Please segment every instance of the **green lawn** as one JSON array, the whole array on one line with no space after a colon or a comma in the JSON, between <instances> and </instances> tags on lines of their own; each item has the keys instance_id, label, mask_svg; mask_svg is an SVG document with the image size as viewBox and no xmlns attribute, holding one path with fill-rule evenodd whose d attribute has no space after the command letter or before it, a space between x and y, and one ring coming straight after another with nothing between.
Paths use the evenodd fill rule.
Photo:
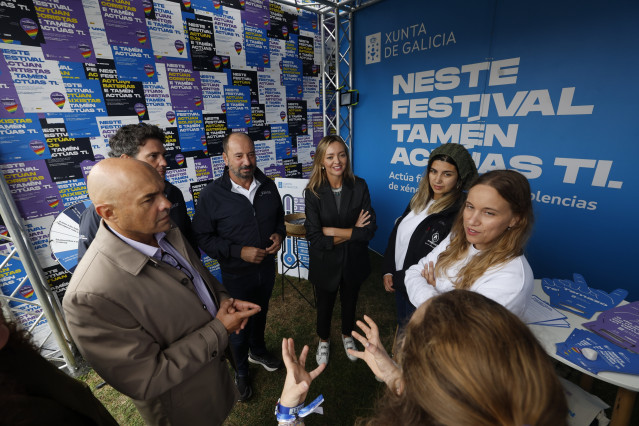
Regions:
<instances>
[{"instance_id":1,"label":"green lawn","mask_svg":"<svg viewBox=\"0 0 639 426\"><path fill-rule=\"evenodd\" d=\"M307 419L306 425L353 425L357 418L370 416L376 399L382 394L384 385L376 381L363 361L351 362L346 358L340 336L339 297L333 315L331 343L331 355L327 370L312 384L307 403L321 393L325 396L324 415L311 414ZM303 344L310 345L309 365L314 368L317 339L315 332L315 310L289 286L285 285L283 298L280 278L278 276L269 310L266 334L266 340L270 350L279 353L282 337L294 337L299 352ZM251 365L254 395L247 403L237 403L225 425L276 425L273 413L285 376L285 370L270 373L258 366ZM390 352L395 326L394 296L383 291L380 271L381 259L377 254L371 253L373 272L367 281L363 284L358 305L358 319L365 313L373 318L378 323L383 341ZM129 400L107 385L93 391L121 425L143 425L142 420ZM614 386L595 380L592 392L613 406L616 390ZM579 373L558 363L557 370L559 374L575 382L579 381ZM102 380L92 371L84 378L93 390ZM299 286L308 298L312 297L310 284L304 280ZM639 424L639 404L636 404L630 424Z\"/></svg>"}]
</instances>

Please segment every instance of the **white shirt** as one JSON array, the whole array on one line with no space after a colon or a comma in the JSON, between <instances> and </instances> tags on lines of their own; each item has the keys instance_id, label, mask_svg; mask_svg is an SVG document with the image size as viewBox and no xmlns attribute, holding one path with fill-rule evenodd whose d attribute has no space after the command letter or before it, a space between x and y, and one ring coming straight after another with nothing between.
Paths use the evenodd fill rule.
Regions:
<instances>
[{"instance_id":1,"label":"white shirt","mask_svg":"<svg viewBox=\"0 0 639 426\"><path fill-rule=\"evenodd\" d=\"M521 318L525 311L533 291L534 279L532 269L523 255L515 258L504 264L488 269L469 289L481 294L499 303ZM421 274L426 264L431 261L435 264L440 253L444 251L450 243L450 235L415 265L411 266L406 272L405 279L405 284L409 298L412 304L417 307L432 297L451 290L455 288L453 283L462 267L466 265L472 257L481 252L470 245L466 256L447 270L447 276L436 277L436 287L431 286Z\"/></svg>"},{"instance_id":2,"label":"white shirt","mask_svg":"<svg viewBox=\"0 0 639 426\"><path fill-rule=\"evenodd\" d=\"M242 186L238 184L231 179L230 178L231 184L231 191L245 196L253 205L253 203L256 191L260 184L254 177L248 189L246 189Z\"/></svg>"},{"instance_id":3,"label":"white shirt","mask_svg":"<svg viewBox=\"0 0 639 426\"><path fill-rule=\"evenodd\" d=\"M410 240L415 230L428 216L427 212L431 205L433 204L434 200L431 200L422 211L416 214L412 209L399 224L396 235L395 248L395 270L402 270Z\"/></svg>"}]
</instances>

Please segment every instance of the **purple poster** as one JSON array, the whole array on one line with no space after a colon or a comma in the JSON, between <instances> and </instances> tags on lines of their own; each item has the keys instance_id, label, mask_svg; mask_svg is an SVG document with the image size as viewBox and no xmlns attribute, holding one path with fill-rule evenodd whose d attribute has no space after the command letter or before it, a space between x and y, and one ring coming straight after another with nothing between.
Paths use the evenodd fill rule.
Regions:
<instances>
[{"instance_id":1,"label":"purple poster","mask_svg":"<svg viewBox=\"0 0 639 426\"><path fill-rule=\"evenodd\" d=\"M101 11L107 38L109 44L115 44L123 46L127 46L149 48L151 45L150 38L146 24L144 9L139 2L135 2L132 0L119 0L116 2L101 2Z\"/></svg>"},{"instance_id":2,"label":"purple poster","mask_svg":"<svg viewBox=\"0 0 639 426\"><path fill-rule=\"evenodd\" d=\"M283 165L279 165L277 166L272 166L264 168L263 172L269 177L272 179L279 177L286 177L285 174L285 169Z\"/></svg>"},{"instance_id":3,"label":"purple poster","mask_svg":"<svg viewBox=\"0 0 639 426\"><path fill-rule=\"evenodd\" d=\"M6 63L3 55L0 55L0 118L20 118L24 117L24 112L20 103L18 95L13 83L11 75Z\"/></svg>"},{"instance_id":4,"label":"purple poster","mask_svg":"<svg viewBox=\"0 0 639 426\"><path fill-rule=\"evenodd\" d=\"M46 41L42 46L45 58L51 60L81 62L95 62L95 55L82 3L76 0L62 0L48 1L34 0L42 32Z\"/></svg>"},{"instance_id":5,"label":"purple poster","mask_svg":"<svg viewBox=\"0 0 639 426\"><path fill-rule=\"evenodd\" d=\"M58 190L56 186L52 181L44 160L29 161L6 164L1 164L0 166L21 216L26 219L41 217L59 213L63 210L64 206Z\"/></svg>"},{"instance_id":6,"label":"purple poster","mask_svg":"<svg viewBox=\"0 0 639 426\"><path fill-rule=\"evenodd\" d=\"M209 157L202 159L194 159L195 173L195 181L207 181L211 179L213 171L212 170L212 165Z\"/></svg>"},{"instance_id":7,"label":"purple poster","mask_svg":"<svg viewBox=\"0 0 639 426\"><path fill-rule=\"evenodd\" d=\"M242 19L247 25L267 30L270 29L270 21L269 0L245 0L245 8L242 14Z\"/></svg>"},{"instance_id":8,"label":"purple poster","mask_svg":"<svg viewBox=\"0 0 639 426\"><path fill-rule=\"evenodd\" d=\"M203 110L203 100L199 73L194 72L190 64L184 63L176 63L166 62L166 71L172 103L175 110Z\"/></svg>"}]
</instances>

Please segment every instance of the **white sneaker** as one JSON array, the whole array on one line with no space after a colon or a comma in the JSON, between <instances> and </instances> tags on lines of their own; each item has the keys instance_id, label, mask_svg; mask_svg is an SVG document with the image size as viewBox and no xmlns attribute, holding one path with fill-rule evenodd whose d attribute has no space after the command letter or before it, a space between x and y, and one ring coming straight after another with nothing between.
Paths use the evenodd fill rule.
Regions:
<instances>
[{"instance_id":1,"label":"white sneaker","mask_svg":"<svg viewBox=\"0 0 639 426\"><path fill-rule=\"evenodd\" d=\"M316 360L318 365L323 364L327 364L328 362L330 350L330 342L326 342L320 341L318 347L316 355Z\"/></svg>"},{"instance_id":2,"label":"white sneaker","mask_svg":"<svg viewBox=\"0 0 639 426\"><path fill-rule=\"evenodd\" d=\"M348 352L348 348L356 351L357 349L355 345L353 337L346 337L342 336L343 343L347 356L350 361L355 362L358 358Z\"/></svg>"}]
</instances>

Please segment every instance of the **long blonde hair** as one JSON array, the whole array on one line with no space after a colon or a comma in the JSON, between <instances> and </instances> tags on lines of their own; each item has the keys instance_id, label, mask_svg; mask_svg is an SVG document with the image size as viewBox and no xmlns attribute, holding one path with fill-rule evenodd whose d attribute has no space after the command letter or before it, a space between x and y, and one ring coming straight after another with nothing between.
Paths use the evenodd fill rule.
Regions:
<instances>
[{"instance_id":1,"label":"long blonde hair","mask_svg":"<svg viewBox=\"0 0 639 426\"><path fill-rule=\"evenodd\" d=\"M530 187L527 179L520 173L510 170L496 170L484 174L474 181L471 187L482 184L494 188L503 199L507 201L513 214L518 218L517 223L511 228L503 233L492 245L475 256L460 270L457 276L453 281L456 289L468 289L490 268L501 265L518 256L522 255L525 244L530 235L534 221ZM466 237L463 220L463 214L459 213L451 231L451 240L449 246L439 255L435 267L435 276L445 275L447 270L466 255L470 245Z\"/></svg>"},{"instance_id":2,"label":"long blonde hair","mask_svg":"<svg viewBox=\"0 0 639 426\"><path fill-rule=\"evenodd\" d=\"M344 180L348 179L355 182L355 177L351 168L349 153L348 148L342 138L336 135L329 135L322 138L318 144L313 160L313 166L307 187L313 194L318 195L317 190L323 183L327 182L326 172L323 167L323 162L328 148L331 143L338 142L342 144L346 153L347 159L343 174L343 178Z\"/></svg>"},{"instance_id":3,"label":"long blonde hair","mask_svg":"<svg viewBox=\"0 0 639 426\"><path fill-rule=\"evenodd\" d=\"M388 389L378 402L375 417L367 422L368 426L387 425L426 425L451 426L466 425L481 426L566 425L568 410L564 394L548 356L525 324L503 306L480 294L465 290L453 290L433 298L422 306L407 325L398 357L405 389L400 396Z\"/></svg>"}]
</instances>

